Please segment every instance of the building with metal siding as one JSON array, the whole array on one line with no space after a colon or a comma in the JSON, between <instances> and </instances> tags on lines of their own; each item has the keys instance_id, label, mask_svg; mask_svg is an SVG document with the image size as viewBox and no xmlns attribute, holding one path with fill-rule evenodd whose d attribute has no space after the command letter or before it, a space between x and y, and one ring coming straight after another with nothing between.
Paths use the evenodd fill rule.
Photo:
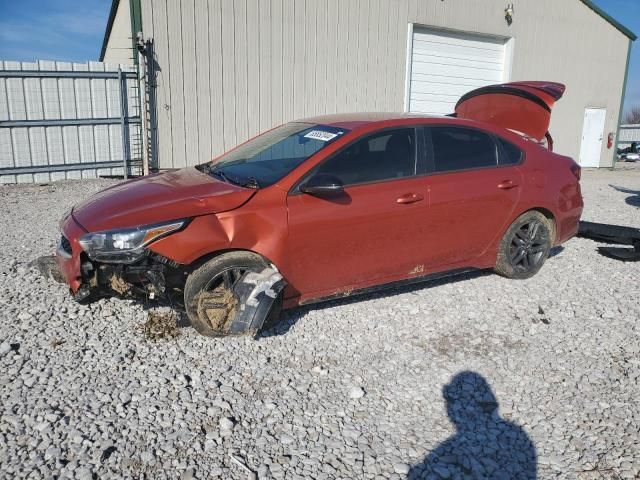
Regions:
<instances>
[{"instance_id":1,"label":"building with metal siding","mask_svg":"<svg viewBox=\"0 0 640 480\"><path fill-rule=\"evenodd\" d=\"M119 2L127 2L131 12L132 34L140 29L151 45L152 124L154 147L152 162L160 169L177 168L206 161L258 133L289 120L321 114L354 111L418 111L444 113L464 91L499 80L552 80L567 84L566 96L555 107L551 128L557 152L582 160L584 166L612 166L613 151L607 148L607 134L617 135L631 43L637 37L588 0L518 0L509 23L505 17L505 0L119 0L115 0L104 44L109 46L116 30L110 27L118 21Z\"/></svg>"},{"instance_id":2,"label":"building with metal siding","mask_svg":"<svg viewBox=\"0 0 640 480\"><path fill-rule=\"evenodd\" d=\"M113 1L107 30L105 33L105 40L102 47L101 54L101 61L119 64L124 64L133 65L135 60L134 50L132 48L132 31L130 5L128 1Z\"/></svg>"}]
</instances>

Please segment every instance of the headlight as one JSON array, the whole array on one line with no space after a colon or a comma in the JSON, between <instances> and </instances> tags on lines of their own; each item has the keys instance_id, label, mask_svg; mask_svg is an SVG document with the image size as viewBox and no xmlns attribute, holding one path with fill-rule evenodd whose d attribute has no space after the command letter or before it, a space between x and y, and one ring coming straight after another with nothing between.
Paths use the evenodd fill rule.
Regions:
<instances>
[{"instance_id":1,"label":"headlight","mask_svg":"<svg viewBox=\"0 0 640 480\"><path fill-rule=\"evenodd\" d=\"M89 233L80 238L79 242L83 249L91 259L111 263L132 263L144 256L144 247L152 242L169 234L177 231L184 227L189 220L184 219L167 223L144 226L128 229Z\"/></svg>"}]
</instances>

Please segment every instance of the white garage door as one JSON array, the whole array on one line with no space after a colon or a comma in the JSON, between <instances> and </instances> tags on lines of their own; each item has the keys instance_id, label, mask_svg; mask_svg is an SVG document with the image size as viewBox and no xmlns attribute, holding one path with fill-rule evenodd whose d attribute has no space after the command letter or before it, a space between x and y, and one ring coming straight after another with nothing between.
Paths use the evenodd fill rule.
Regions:
<instances>
[{"instance_id":1,"label":"white garage door","mask_svg":"<svg viewBox=\"0 0 640 480\"><path fill-rule=\"evenodd\" d=\"M448 114L453 112L457 100L466 93L478 87L504 82L508 80L505 75L506 43L505 39L472 34L425 29L416 27L413 31L408 102L408 111L432 114Z\"/></svg>"}]
</instances>

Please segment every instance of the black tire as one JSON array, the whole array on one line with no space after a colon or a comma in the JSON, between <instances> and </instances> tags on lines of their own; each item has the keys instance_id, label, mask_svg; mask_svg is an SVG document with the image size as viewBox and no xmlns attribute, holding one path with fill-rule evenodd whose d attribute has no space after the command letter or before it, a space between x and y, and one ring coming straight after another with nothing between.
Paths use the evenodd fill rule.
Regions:
<instances>
[{"instance_id":1,"label":"black tire","mask_svg":"<svg viewBox=\"0 0 640 480\"><path fill-rule=\"evenodd\" d=\"M546 260L552 247L555 230L553 222L538 211L527 211L514 221L505 234L500 244L496 264L494 269L496 273L511 279L526 279L532 277L539 271Z\"/></svg>"},{"instance_id":2,"label":"black tire","mask_svg":"<svg viewBox=\"0 0 640 480\"><path fill-rule=\"evenodd\" d=\"M224 292L215 294L224 300L225 291L236 282L245 271L252 271L259 272L268 267L268 263L261 257L253 253L244 251L236 251L222 254L211 259L195 270L189 275L186 281L184 291L184 303L187 314L192 326L202 335L213 337L219 337L228 335L228 328L235 317L235 313L229 312L227 320L221 321L214 325L202 312L203 292ZM263 326L262 330L270 328L279 321L282 305L282 293L276 300Z\"/></svg>"}]
</instances>

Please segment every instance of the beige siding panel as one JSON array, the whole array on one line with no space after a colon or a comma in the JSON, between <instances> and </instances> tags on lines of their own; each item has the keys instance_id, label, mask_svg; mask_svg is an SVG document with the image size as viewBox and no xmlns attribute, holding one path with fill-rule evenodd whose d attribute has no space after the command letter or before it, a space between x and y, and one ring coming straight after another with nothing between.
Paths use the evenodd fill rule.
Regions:
<instances>
[{"instance_id":1,"label":"beige siding panel","mask_svg":"<svg viewBox=\"0 0 640 480\"><path fill-rule=\"evenodd\" d=\"M235 10L234 8L235 2L230 2L226 0L221 0L222 52L223 89L222 87L223 107L224 141L224 151L228 150L232 148L236 145L236 114L238 114L235 104L236 86L236 66L235 59L236 53L234 16Z\"/></svg>"},{"instance_id":2,"label":"beige siding panel","mask_svg":"<svg viewBox=\"0 0 640 480\"><path fill-rule=\"evenodd\" d=\"M293 2L294 16L294 25L293 54L294 62L292 74L293 80L293 118L300 118L305 116L305 85L306 81L305 74L305 58L313 58L305 56L306 48L306 0L296 0Z\"/></svg>"},{"instance_id":3,"label":"beige siding panel","mask_svg":"<svg viewBox=\"0 0 640 480\"><path fill-rule=\"evenodd\" d=\"M380 60L379 67L380 74L384 76L384 102L376 109L381 110L392 108L394 92L398 91L397 83L405 80L405 65L406 59L397 59L400 63L396 66L388 66L389 61L397 51L396 44L398 40L399 18L399 10L394 0L384 0L384 9L387 15L383 18L388 22L385 26L386 36L384 55ZM408 28L403 20L401 28L405 30ZM405 106L401 102L396 109L400 110ZM404 85L401 93L402 99L404 99ZM406 35L405 37L405 47L400 50L404 52L406 48Z\"/></svg>"},{"instance_id":4,"label":"beige siding panel","mask_svg":"<svg viewBox=\"0 0 640 480\"><path fill-rule=\"evenodd\" d=\"M155 25L153 20L154 18L153 12L154 4L159 2L156 0L140 0L141 6L142 23L144 31L145 38L155 38Z\"/></svg>"},{"instance_id":5,"label":"beige siding panel","mask_svg":"<svg viewBox=\"0 0 640 480\"><path fill-rule=\"evenodd\" d=\"M200 70L204 69L205 65L199 65L196 59L195 16L195 0L182 0L182 38L183 68L182 72L184 89L185 133L185 161L187 165L203 162L199 155L199 147L198 103L199 103L197 82ZM197 48L206 50L206 43L198 42Z\"/></svg>"},{"instance_id":6,"label":"beige siding panel","mask_svg":"<svg viewBox=\"0 0 640 480\"><path fill-rule=\"evenodd\" d=\"M338 27L336 15L339 0L328 0L327 9L323 9L326 32L326 40L323 46L326 51L326 60L321 77L324 84L322 88L324 95L324 104L322 113L334 113L336 110L337 99L338 95L337 70Z\"/></svg>"},{"instance_id":7,"label":"beige siding panel","mask_svg":"<svg viewBox=\"0 0 640 480\"><path fill-rule=\"evenodd\" d=\"M311 98L315 98L316 108L309 114L325 114L327 111L327 103L328 99L327 92L328 70L328 59L331 46L327 32L327 18L331 13L329 10L329 2L316 6L315 41L315 54L314 71L314 87Z\"/></svg>"},{"instance_id":8,"label":"beige siding panel","mask_svg":"<svg viewBox=\"0 0 640 480\"><path fill-rule=\"evenodd\" d=\"M149 23L153 23L153 44L154 60L156 64L155 73L155 85L156 105L155 110L158 131L157 140L158 144L156 153L158 164L165 168L174 168L173 151L172 106L171 72L172 66L169 60L169 53L170 47L168 33L168 16L166 0L159 0L153 3L153 12L143 6L143 28L148 39L147 27ZM151 13L150 17L144 16ZM179 92L175 92L176 98Z\"/></svg>"},{"instance_id":9,"label":"beige siding panel","mask_svg":"<svg viewBox=\"0 0 640 480\"><path fill-rule=\"evenodd\" d=\"M357 15L359 18L357 22L357 37L354 43L356 47L356 53L354 57L356 64L355 76L354 80L357 86L354 88L355 98L355 104L358 111L366 111L370 110L368 106L367 90L372 80L369 76L368 59L370 24L370 15L369 0L358 0L357 5Z\"/></svg>"},{"instance_id":10,"label":"beige siding panel","mask_svg":"<svg viewBox=\"0 0 640 480\"><path fill-rule=\"evenodd\" d=\"M269 30L261 31L261 41L266 42L270 41L270 53L268 66L270 66L270 93L269 91L271 110L271 121L265 126L261 125L262 130L283 123L283 55L284 51L283 40L283 0L272 0L269 4L271 8L270 24L268 26ZM269 74L265 65L262 71L265 75ZM267 35L271 36L269 40Z\"/></svg>"},{"instance_id":11,"label":"beige siding panel","mask_svg":"<svg viewBox=\"0 0 640 480\"><path fill-rule=\"evenodd\" d=\"M252 137L258 134L260 130L261 104L260 99L260 68L261 58L263 54L260 40L259 3L267 3L257 0L247 0L246 27L247 54L245 58L247 69L247 118L248 138ZM268 108L269 103L266 98L263 103L263 108Z\"/></svg>"},{"instance_id":12,"label":"beige siding panel","mask_svg":"<svg viewBox=\"0 0 640 480\"><path fill-rule=\"evenodd\" d=\"M407 37L410 24L514 39L511 80L554 80L568 84L566 96L553 111L552 130L558 152L578 157L585 107L607 108L606 134L616 129L628 42L624 35L578 0L519 2L513 24L509 27L504 20L505 1L498 0L200 0L193 4L194 0L153 0L153 14L148 14L152 0L142 0L145 36L153 32L159 71L158 78L159 154L161 167L169 168L197 161L183 156L189 140L198 131L198 158L208 149L208 139L201 138L209 132L212 152L216 154L233 147L255 133L284 122L311 115L351 111L400 111L405 108ZM184 117L185 109L197 111L197 128L188 134L191 124ZM183 39L191 39L185 29L195 29L197 47L195 54ZM199 16L208 17L208 46L202 44L204 22ZM612 153L603 146L602 165L610 165ZM201 66L208 69L209 99L203 89L207 76L202 73ZM195 27L183 18L193 12L197 20ZM210 114L202 114L200 106L209 103Z\"/></svg>"},{"instance_id":13,"label":"beige siding panel","mask_svg":"<svg viewBox=\"0 0 640 480\"><path fill-rule=\"evenodd\" d=\"M222 26L221 3L226 0L212 0L208 3L209 47L209 74L210 104L212 157L216 157L224 152L224 118L223 99L224 95L223 84L223 73L224 67L222 59Z\"/></svg>"},{"instance_id":14,"label":"beige siding panel","mask_svg":"<svg viewBox=\"0 0 640 480\"><path fill-rule=\"evenodd\" d=\"M249 54L252 62L255 57L255 52L257 49L257 45L252 45L250 50L248 47L247 38L247 0L234 0L235 16L234 20L235 32L235 44L234 57L236 77L236 86L235 93L231 93L235 99L236 117L236 135L235 142L239 143L249 138L248 129L249 118L248 111L248 70Z\"/></svg>"},{"instance_id":15,"label":"beige siding panel","mask_svg":"<svg viewBox=\"0 0 640 480\"><path fill-rule=\"evenodd\" d=\"M368 85L368 89L367 94L369 102L369 108L374 111L381 110L384 91L381 84L384 80L384 73L379 62L384 53L384 49L386 42L384 27L380 23L385 14L381 10L382 0L371 0L370 11L371 11L370 26L370 42L368 64L368 69L371 80Z\"/></svg>"},{"instance_id":16,"label":"beige siding panel","mask_svg":"<svg viewBox=\"0 0 640 480\"><path fill-rule=\"evenodd\" d=\"M315 81L315 68L318 62L317 49L316 24L317 18L316 12L317 2L313 0L306 0L304 15L306 20L304 23L304 43L299 46L304 50L297 50L296 54L297 56L296 60L301 64L304 77L301 102L303 106L302 113L303 117L314 115L317 111L318 102Z\"/></svg>"},{"instance_id":17,"label":"beige siding panel","mask_svg":"<svg viewBox=\"0 0 640 480\"><path fill-rule=\"evenodd\" d=\"M283 113L283 122L296 118L294 109L295 101L294 89L295 63L294 57L295 47L295 5L294 0L283 0L282 19L282 33L283 37L282 44L282 86L283 93L282 97Z\"/></svg>"},{"instance_id":18,"label":"beige siding panel","mask_svg":"<svg viewBox=\"0 0 640 480\"><path fill-rule=\"evenodd\" d=\"M182 37L182 17L181 2L174 0L167 0L168 40L168 60L170 65L171 103L169 107L171 111L172 147L172 168L179 168L187 165L186 150L185 100L184 80L183 76L186 69L183 60ZM197 163L193 160L192 164Z\"/></svg>"},{"instance_id":19,"label":"beige siding panel","mask_svg":"<svg viewBox=\"0 0 640 480\"><path fill-rule=\"evenodd\" d=\"M398 13L397 20L394 24L395 27L394 36L390 36L390 42L393 46L389 53L387 59L390 63L387 67L392 73L392 80L389 84L389 88L388 109L392 111L403 111L405 108L405 92L407 84L407 43L409 24L409 3L405 1L398 4ZM403 55L397 53L402 51ZM397 87L402 84L402 87Z\"/></svg>"},{"instance_id":20,"label":"beige siding panel","mask_svg":"<svg viewBox=\"0 0 640 480\"><path fill-rule=\"evenodd\" d=\"M348 106L350 86L346 83L349 73L349 32L348 25L350 2L339 1L337 12L337 33L338 43L336 54L336 98L335 113L344 112Z\"/></svg>"},{"instance_id":21,"label":"beige siding panel","mask_svg":"<svg viewBox=\"0 0 640 480\"><path fill-rule=\"evenodd\" d=\"M258 64L257 81L258 87L256 96L250 96L251 103L256 102L258 106L259 114L259 121L255 133L262 132L270 128L272 124L272 107L271 66L273 59L271 52L271 3L256 0L257 5L258 25L258 42L260 51L260 55Z\"/></svg>"},{"instance_id":22,"label":"beige siding panel","mask_svg":"<svg viewBox=\"0 0 640 480\"><path fill-rule=\"evenodd\" d=\"M212 148L211 115L210 67L211 58L209 40L209 5L207 4L200 7L197 3L194 12L195 19L196 67L196 87L194 99L197 109L197 122L198 140L197 151L198 163L204 162L210 160L213 154Z\"/></svg>"}]
</instances>

